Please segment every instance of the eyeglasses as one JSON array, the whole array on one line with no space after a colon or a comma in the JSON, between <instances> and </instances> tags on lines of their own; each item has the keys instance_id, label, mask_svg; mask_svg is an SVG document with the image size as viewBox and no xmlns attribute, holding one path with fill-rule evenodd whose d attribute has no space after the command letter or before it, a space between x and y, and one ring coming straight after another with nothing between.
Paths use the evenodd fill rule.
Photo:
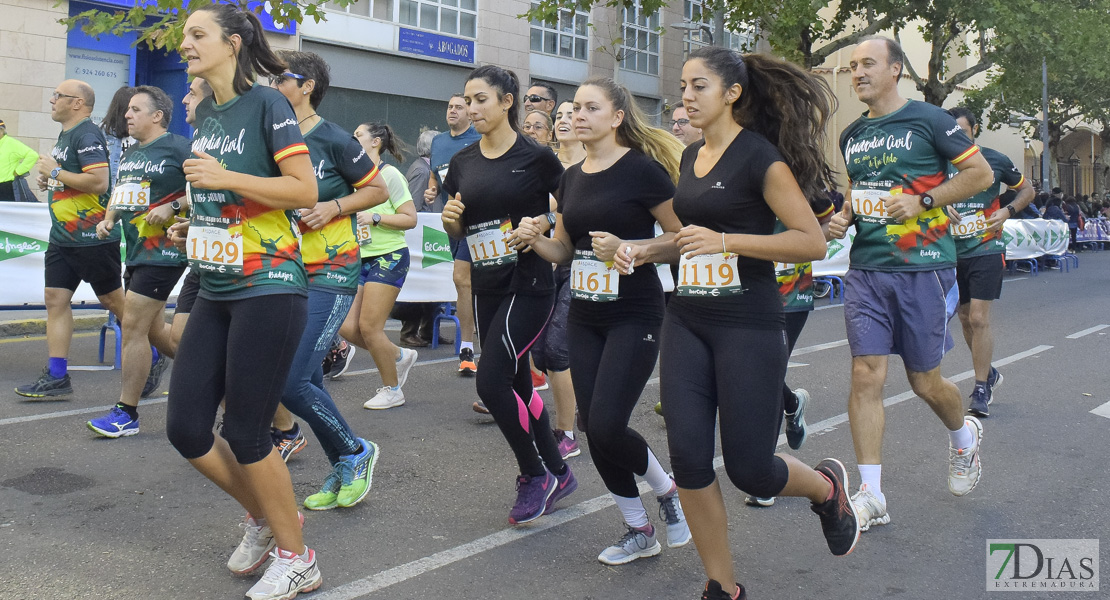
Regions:
<instances>
[{"instance_id":1,"label":"eyeglasses","mask_svg":"<svg viewBox=\"0 0 1110 600\"><path fill-rule=\"evenodd\" d=\"M688 126L691 120L683 118L684 119L676 119L671 122L672 127L678 125L676 126L683 127Z\"/></svg>"},{"instance_id":2,"label":"eyeglasses","mask_svg":"<svg viewBox=\"0 0 1110 600\"><path fill-rule=\"evenodd\" d=\"M534 131L532 130L540 131L544 131L549 129L546 124L540 123L534 124L530 123L526 123L521 127L525 131Z\"/></svg>"},{"instance_id":3,"label":"eyeglasses","mask_svg":"<svg viewBox=\"0 0 1110 600\"><path fill-rule=\"evenodd\" d=\"M554 101L549 98L546 98L538 95L532 94L534 95L528 95L524 96L524 100L529 101L533 103L536 103L548 101Z\"/></svg>"},{"instance_id":4,"label":"eyeglasses","mask_svg":"<svg viewBox=\"0 0 1110 600\"><path fill-rule=\"evenodd\" d=\"M75 99L82 98L80 96L65 94L56 91L51 94L52 100L56 101L61 98L70 98Z\"/></svg>"},{"instance_id":5,"label":"eyeglasses","mask_svg":"<svg viewBox=\"0 0 1110 600\"><path fill-rule=\"evenodd\" d=\"M271 85L281 85L288 78L295 79L301 81L307 80L306 76L289 72L285 72L277 76L271 76L269 79Z\"/></svg>"}]
</instances>

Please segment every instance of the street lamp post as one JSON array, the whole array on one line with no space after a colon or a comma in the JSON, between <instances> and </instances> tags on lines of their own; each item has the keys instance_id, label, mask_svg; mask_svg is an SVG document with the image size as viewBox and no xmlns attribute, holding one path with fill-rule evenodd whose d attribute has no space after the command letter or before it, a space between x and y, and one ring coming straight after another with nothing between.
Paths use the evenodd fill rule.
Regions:
<instances>
[{"instance_id":1,"label":"street lamp post","mask_svg":"<svg viewBox=\"0 0 1110 600\"><path fill-rule=\"evenodd\" d=\"M670 27L678 30L682 30L686 32L684 36L688 44L692 42L689 36L693 31L700 31L709 37L709 45L714 45L715 38L713 30L706 23L698 23L690 21L682 21L684 22L670 24Z\"/></svg>"}]
</instances>

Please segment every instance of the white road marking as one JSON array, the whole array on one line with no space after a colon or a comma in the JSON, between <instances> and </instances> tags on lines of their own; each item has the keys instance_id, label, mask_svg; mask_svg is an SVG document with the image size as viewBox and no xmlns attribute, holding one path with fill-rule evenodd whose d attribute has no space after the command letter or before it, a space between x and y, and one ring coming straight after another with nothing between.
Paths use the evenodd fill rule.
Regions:
<instances>
[{"instance_id":1,"label":"white road marking","mask_svg":"<svg viewBox=\"0 0 1110 600\"><path fill-rule=\"evenodd\" d=\"M1003 281L1004 283L1007 282L1019 281L1023 280L1030 279L1030 277L1016 277L1014 278L1005 278Z\"/></svg>"},{"instance_id":2,"label":"white road marking","mask_svg":"<svg viewBox=\"0 0 1110 600\"><path fill-rule=\"evenodd\" d=\"M1100 325L1083 330L1066 336L1067 339L1077 339L1085 336L1102 330L1110 327L1110 325L1106 324L1100 324Z\"/></svg>"},{"instance_id":3,"label":"white road marking","mask_svg":"<svg viewBox=\"0 0 1110 600\"><path fill-rule=\"evenodd\" d=\"M1108 402L1090 411L1091 413L1096 415L1105 417L1110 419L1110 402Z\"/></svg>"},{"instance_id":4,"label":"white road marking","mask_svg":"<svg viewBox=\"0 0 1110 600\"><path fill-rule=\"evenodd\" d=\"M111 409L114 405L110 406L106 406L60 411L42 414L0 419L0 426L12 424L23 423L56 418L87 414L100 413L104 413ZM141 400L139 404L141 406L163 404L167 402L168 398L163 397L149 400ZM57 400L40 400L43 402L53 402Z\"/></svg>"},{"instance_id":5,"label":"white road marking","mask_svg":"<svg viewBox=\"0 0 1110 600\"><path fill-rule=\"evenodd\" d=\"M848 340L843 339L834 342L830 342L801 348L796 348L791 355L791 357L799 356L823 350L835 348L848 345Z\"/></svg>"},{"instance_id":6,"label":"white road marking","mask_svg":"<svg viewBox=\"0 0 1110 600\"><path fill-rule=\"evenodd\" d=\"M415 560L313 595L313 600L353 600L423 575L437 569L525 538L602 510L614 504L611 495L605 494L562 509L534 524L502 530L464 544ZM847 412L808 426L812 435L821 435L848 421ZM1048 350L1053 346L1042 345L1020 353L994 361L995 366L1003 366ZM909 391L884 399L884 406L892 406L914 397L914 392ZM966 371L948 379L954 382L964 380L974 376L974 371ZM717 456L713 463L715 470L723 467L723 457ZM786 444L785 434L779 434L778 447ZM638 489L644 494L649 488L645 482L641 482ZM647 383L658 382L657 377Z\"/></svg>"}]
</instances>

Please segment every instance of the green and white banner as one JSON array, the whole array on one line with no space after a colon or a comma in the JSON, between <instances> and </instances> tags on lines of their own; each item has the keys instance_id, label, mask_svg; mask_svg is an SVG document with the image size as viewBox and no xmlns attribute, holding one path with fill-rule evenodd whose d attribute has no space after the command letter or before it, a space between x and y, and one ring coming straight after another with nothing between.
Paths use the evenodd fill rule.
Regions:
<instances>
[{"instance_id":1,"label":"green and white banner","mask_svg":"<svg viewBox=\"0 0 1110 600\"><path fill-rule=\"evenodd\" d=\"M1070 238L1069 229L1067 223L1057 220L1035 219L1010 219L1004 222L1003 239L1006 245L1006 258L1010 260L1035 258L1045 255L1060 255L1066 252Z\"/></svg>"}]
</instances>

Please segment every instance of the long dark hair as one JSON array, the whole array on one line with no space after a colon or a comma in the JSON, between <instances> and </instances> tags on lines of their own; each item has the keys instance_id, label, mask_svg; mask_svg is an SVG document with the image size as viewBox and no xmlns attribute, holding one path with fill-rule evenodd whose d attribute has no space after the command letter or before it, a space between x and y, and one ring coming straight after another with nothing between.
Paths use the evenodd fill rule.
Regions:
<instances>
[{"instance_id":1,"label":"long dark hair","mask_svg":"<svg viewBox=\"0 0 1110 600\"><path fill-rule=\"evenodd\" d=\"M256 75L264 77L280 75L286 68L285 64L273 51L266 40L260 20L253 12L241 10L236 4L208 4L196 10L214 12L213 18L222 30L223 40L229 42L232 35L238 34L242 42L236 55L236 71L233 81L233 86L236 93L241 95L249 91L253 84Z\"/></svg>"},{"instance_id":2,"label":"long dark hair","mask_svg":"<svg viewBox=\"0 0 1110 600\"><path fill-rule=\"evenodd\" d=\"M513 71L494 65L484 65L471 72L466 81L481 79L485 81L492 87L498 91L498 101L502 100L507 93L512 95L512 103L508 110L507 116L510 126L515 132L520 133L521 120L520 115L520 86L519 79Z\"/></svg>"},{"instance_id":3,"label":"long dark hair","mask_svg":"<svg viewBox=\"0 0 1110 600\"><path fill-rule=\"evenodd\" d=\"M723 47L703 47L691 53L689 59L700 59L723 80L724 88L740 83L743 92L732 108L732 116L739 125L763 135L779 149L807 199L814 199L826 194L825 189L833 186L833 171L825 159L826 127L829 118L836 109L837 101L826 81L791 63L758 53L743 55Z\"/></svg>"},{"instance_id":4,"label":"long dark hair","mask_svg":"<svg viewBox=\"0 0 1110 600\"><path fill-rule=\"evenodd\" d=\"M586 81L582 86L595 86L602 90L613 105L614 111L624 111L624 117L616 132L617 143L641 152L662 165L671 177L673 182L677 184L683 144L669 132L648 124L646 116L636 103L629 90L608 77L595 77Z\"/></svg>"},{"instance_id":5,"label":"long dark hair","mask_svg":"<svg viewBox=\"0 0 1110 600\"><path fill-rule=\"evenodd\" d=\"M116 91L109 105L105 116L100 125L101 129L108 135L121 139L129 136L126 118L125 116L130 102L135 93L135 88L124 86Z\"/></svg>"},{"instance_id":6,"label":"long dark hair","mask_svg":"<svg viewBox=\"0 0 1110 600\"><path fill-rule=\"evenodd\" d=\"M381 153L388 152L393 155L399 164L404 164L404 153L407 149L405 143L399 138L396 135L390 126L383 122L365 122L361 126L366 127L371 138L377 137L382 140L380 156Z\"/></svg>"}]
</instances>

